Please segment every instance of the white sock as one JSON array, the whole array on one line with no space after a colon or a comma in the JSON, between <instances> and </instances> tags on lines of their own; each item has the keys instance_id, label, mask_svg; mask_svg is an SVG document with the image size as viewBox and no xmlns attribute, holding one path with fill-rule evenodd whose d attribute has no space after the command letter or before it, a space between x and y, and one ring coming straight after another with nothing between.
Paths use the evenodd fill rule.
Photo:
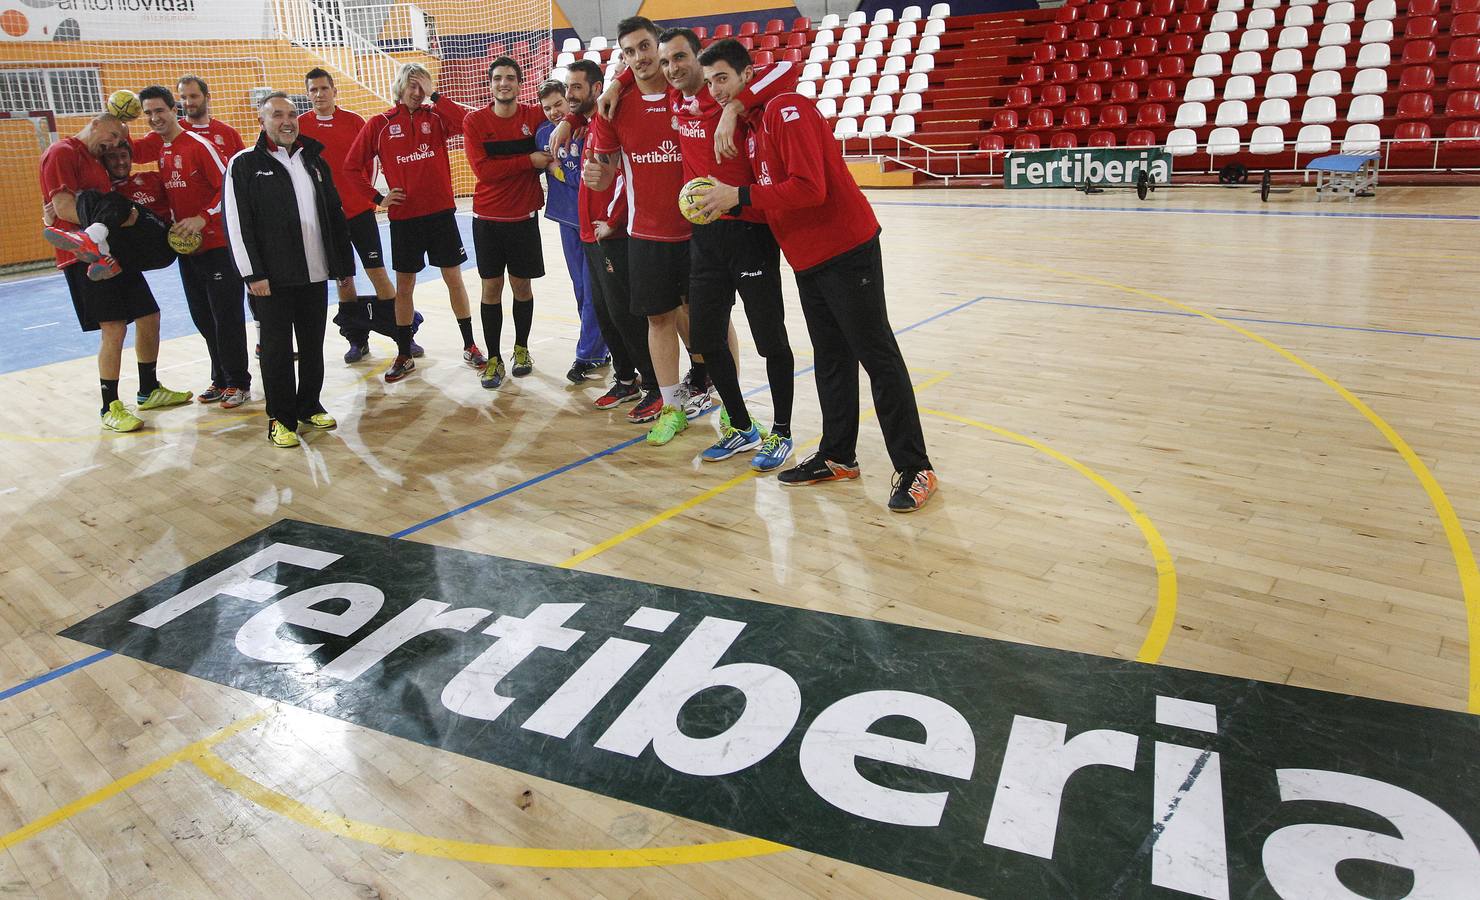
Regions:
<instances>
[{"instance_id":1,"label":"white sock","mask_svg":"<svg viewBox=\"0 0 1480 900\"><path fill-rule=\"evenodd\" d=\"M103 255L110 255L110 249L107 240L109 233L108 227L100 223L93 223L83 230L98 246Z\"/></svg>"},{"instance_id":2,"label":"white sock","mask_svg":"<svg viewBox=\"0 0 1480 900\"><path fill-rule=\"evenodd\" d=\"M660 391L665 406L678 406L678 385L674 385L664 386L660 385Z\"/></svg>"}]
</instances>

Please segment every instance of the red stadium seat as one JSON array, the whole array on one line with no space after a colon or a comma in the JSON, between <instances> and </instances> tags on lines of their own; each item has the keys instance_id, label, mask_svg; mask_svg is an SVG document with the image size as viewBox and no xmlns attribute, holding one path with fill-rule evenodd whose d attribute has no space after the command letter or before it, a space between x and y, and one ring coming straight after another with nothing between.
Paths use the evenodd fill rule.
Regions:
<instances>
[{"instance_id":1,"label":"red stadium seat","mask_svg":"<svg viewBox=\"0 0 1480 900\"><path fill-rule=\"evenodd\" d=\"M1090 124L1090 113L1087 108L1080 106L1075 106L1064 109L1063 124L1065 128L1087 128Z\"/></svg>"},{"instance_id":2,"label":"red stadium seat","mask_svg":"<svg viewBox=\"0 0 1480 900\"><path fill-rule=\"evenodd\" d=\"M1439 0L1410 0L1407 10L1408 16L1436 16L1439 11Z\"/></svg>"},{"instance_id":3,"label":"red stadium seat","mask_svg":"<svg viewBox=\"0 0 1480 900\"><path fill-rule=\"evenodd\" d=\"M1155 133L1149 130L1134 130L1129 133L1126 140L1126 145L1131 147L1148 146L1154 146L1156 143Z\"/></svg>"},{"instance_id":4,"label":"red stadium seat","mask_svg":"<svg viewBox=\"0 0 1480 900\"><path fill-rule=\"evenodd\" d=\"M795 64L803 64L806 53L803 49L794 47L787 47L782 53L781 60Z\"/></svg>"},{"instance_id":5,"label":"red stadium seat","mask_svg":"<svg viewBox=\"0 0 1480 900\"><path fill-rule=\"evenodd\" d=\"M1452 66L1446 79L1446 87L1451 90L1471 90L1480 88L1480 65L1472 63L1465 63ZM1404 74L1405 79L1409 70L1405 70Z\"/></svg>"},{"instance_id":6,"label":"red stadium seat","mask_svg":"<svg viewBox=\"0 0 1480 900\"><path fill-rule=\"evenodd\" d=\"M1138 82L1128 81L1126 82L1117 82L1111 86L1110 101L1118 104L1128 104L1135 103L1139 98L1140 89Z\"/></svg>"},{"instance_id":7,"label":"red stadium seat","mask_svg":"<svg viewBox=\"0 0 1480 900\"><path fill-rule=\"evenodd\" d=\"M1182 7L1184 13L1200 15L1208 12L1213 5L1212 0L1185 0Z\"/></svg>"},{"instance_id":8,"label":"red stadium seat","mask_svg":"<svg viewBox=\"0 0 1480 900\"><path fill-rule=\"evenodd\" d=\"M1023 128L1029 131L1045 131L1054 127L1054 118L1052 110L1043 108L1036 108L1029 111L1027 120Z\"/></svg>"},{"instance_id":9,"label":"red stadium seat","mask_svg":"<svg viewBox=\"0 0 1480 900\"><path fill-rule=\"evenodd\" d=\"M1434 41L1422 40L1424 41L1409 41L1404 44L1401 61L1402 65L1425 64L1433 63L1437 54ZM1454 60L1454 44L1451 48L1450 59ZM1461 43L1456 40L1455 45Z\"/></svg>"},{"instance_id":10,"label":"red stadium seat","mask_svg":"<svg viewBox=\"0 0 1480 900\"><path fill-rule=\"evenodd\" d=\"M1480 61L1480 38L1462 38L1453 41L1450 47L1448 55L1450 62L1463 62ZM1405 46L1404 61L1407 62L1407 50Z\"/></svg>"},{"instance_id":11,"label":"red stadium seat","mask_svg":"<svg viewBox=\"0 0 1480 900\"><path fill-rule=\"evenodd\" d=\"M1101 106L1098 124L1104 128L1114 128L1123 127L1127 124L1128 118L1127 110L1123 106L1113 105Z\"/></svg>"},{"instance_id":12,"label":"red stadium seat","mask_svg":"<svg viewBox=\"0 0 1480 900\"><path fill-rule=\"evenodd\" d=\"M1406 40L1425 40L1434 38L1438 32L1438 22L1436 18L1430 17L1410 17L1405 25L1403 35ZM1459 18L1456 16L1456 25Z\"/></svg>"},{"instance_id":13,"label":"red stadium seat","mask_svg":"<svg viewBox=\"0 0 1480 900\"><path fill-rule=\"evenodd\" d=\"M1013 148L1016 151L1031 151L1041 149L1041 145L1039 135L1034 133L1024 133L1019 135L1014 139Z\"/></svg>"},{"instance_id":14,"label":"red stadium seat","mask_svg":"<svg viewBox=\"0 0 1480 900\"><path fill-rule=\"evenodd\" d=\"M693 29L697 37L702 41L709 37L707 29L703 26L695 26Z\"/></svg>"},{"instance_id":15,"label":"red stadium seat","mask_svg":"<svg viewBox=\"0 0 1480 900\"><path fill-rule=\"evenodd\" d=\"M1019 124L1018 113L1014 110L1003 110L995 113L992 118L991 132L1000 132L1013 131L1017 129Z\"/></svg>"},{"instance_id":16,"label":"red stadium seat","mask_svg":"<svg viewBox=\"0 0 1480 900\"><path fill-rule=\"evenodd\" d=\"M1026 87L1017 86L1009 89L1006 100L1005 108L1012 109L1018 109L1030 107L1033 103L1032 96L1032 92Z\"/></svg>"},{"instance_id":17,"label":"red stadium seat","mask_svg":"<svg viewBox=\"0 0 1480 900\"><path fill-rule=\"evenodd\" d=\"M1432 91L1435 85L1435 79L1434 70L1428 66L1412 66L1402 70L1398 90L1402 92L1423 91ZM1450 86L1453 87L1454 70L1450 70Z\"/></svg>"},{"instance_id":18,"label":"red stadium seat","mask_svg":"<svg viewBox=\"0 0 1480 900\"><path fill-rule=\"evenodd\" d=\"M1175 12L1175 0L1152 0L1149 10L1150 15L1161 17L1170 17Z\"/></svg>"},{"instance_id":19,"label":"red stadium seat","mask_svg":"<svg viewBox=\"0 0 1480 900\"><path fill-rule=\"evenodd\" d=\"M1168 79L1159 79L1151 82L1148 87L1147 100L1161 102L1170 102L1176 100L1178 96L1176 81Z\"/></svg>"},{"instance_id":20,"label":"red stadium seat","mask_svg":"<svg viewBox=\"0 0 1480 900\"><path fill-rule=\"evenodd\" d=\"M793 20L791 30L794 32L805 32L811 30L811 21L809 17L798 17Z\"/></svg>"},{"instance_id":21,"label":"red stadium seat","mask_svg":"<svg viewBox=\"0 0 1480 900\"><path fill-rule=\"evenodd\" d=\"M1434 115L1434 106L1432 94L1426 93L1411 93L1401 95L1396 114L1398 119L1403 120L1428 119Z\"/></svg>"},{"instance_id":22,"label":"red stadium seat","mask_svg":"<svg viewBox=\"0 0 1480 900\"><path fill-rule=\"evenodd\" d=\"M1107 39L1099 42L1096 49L1097 57L1101 59L1115 59L1120 57L1123 52L1123 46L1121 41Z\"/></svg>"},{"instance_id":23,"label":"red stadium seat","mask_svg":"<svg viewBox=\"0 0 1480 900\"><path fill-rule=\"evenodd\" d=\"M1480 0L1452 0L1450 12L1455 15L1480 12ZM1407 12L1410 16L1419 15L1411 9Z\"/></svg>"},{"instance_id":24,"label":"red stadium seat","mask_svg":"<svg viewBox=\"0 0 1480 900\"><path fill-rule=\"evenodd\" d=\"M1456 15L1452 21L1450 28L1450 35L1455 38L1459 38L1480 35L1480 14L1474 13L1468 13L1461 15Z\"/></svg>"},{"instance_id":25,"label":"red stadium seat","mask_svg":"<svg viewBox=\"0 0 1480 900\"><path fill-rule=\"evenodd\" d=\"M1085 8L1084 18L1089 21L1102 21L1107 20L1110 16L1110 8L1108 3L1095 3Z\"/></svg>"},{"instance_id":26,"label":"red stadium seat","mask_svg":"<svg viewBox=\"0 0 1480 900\"><path fill-rule=\"evenodd\" d=\"M1194 39L1192 35L1188 34L1174 34L1168 38L1166 52L1169 54L1176 54L1181 55L1193 52L1194 44Z\"/></svg>"},{"instance_id":27,"label":"red stadium seat","mask_svg":"<svg viewBox=\"0 0 1480 900\"><path fill-rule=\"evenodd\" d=\"M1048 26L1045 30L1043 38L1044 43L1050 44L1057 43L1067 40L1069 36L1068 26L1055 24Z\"/></svg>"},{"instance_id":28,"label":"red stadium seat","mask_svg":"<svg viewBox=\"0 0 1480 900\"><path fill-rule=\"evenodd\" d=\"M1395 151L1408 151L1427 150L1433 148L1430 140L1432 136L1429 124L1425 122L1403 122L1398 125L1394 133L1395 142L1392 146Z\"/></svg>"},{"instance_id":29,"label":"red stadium seat","mask_svg":"<svg viewBox=\"0 0 1480 900\"><path fill-rule=\"evenodd\" d=\"M978 150L996 153L1004 152L1005 148L1003 137L999 134L987 134L980 137L977 144Z\"/></svg>"},{"instance_id":30,"label":"red stadium seat","mask_svg":"<svg viewBox=\"0 0 1480 900\"><path fill-rule=\"evenodd\" d=\"M733 26L728 23L723 23L716 26L712 35L717 39L725 38L734 36Z\"/></svg>"},{"instance_id":31,"label":"red stadium seat","mask_svg":"<svg viewBox=\"0 0 1480 900\"><path fill-rule=\"evenodd\" d=\"M1184 13L1176 17L1174 31L1180 34L1197 34L1202 32L1202 24L1201 17L1197 15Z\"/></svg>"},{"instance_id":32,"label":"red stadium seat","mask_svg":"<svg viewBox=\"0 0 1480 900\"><path fill-rule=\"evenodd\" d=\"M1469 150L1480 149L1480 121L1472 120L1466 120L1450 123L1446 129L1445 137L1450 139L1463 138L1470 138L1475 140L1463 140L1447 143L1444 149L1462 149Z\"/></svg>"},{"instance_id":33,"label":"red stadium seat","mask_svg":"<svg viewBox=\"0 0 1480 900\"><path fill-rule=\"evenodd\" d=\"M1140 33L1147 36L1161 36L1168 32L1169 28L1167 19L1160 17L1149 17L1140 20L1139 27Z\"/></svg>"},{"instance_id":34,"label":"red stadium seat","mask_svg":"<svg viewBox=\"0 0 1480 900\"><path fill-rule=\"evenodd\" d=\"M1019 84L1024 85L1035 85L1043 83L1045 79L1045 71L1043 66L1039 65L1027 65L1022 70Z\"/></svg>"},{"instance_id":35,"label":"red stadium seat","mask_svg":"<svg viewBox=\"0 0 1480 900\"><path fill-rule=\"evenodd\" d=\"M1079 22L1074 26L1073 35L1076 41L1091 41L1097 39L1100 35L1100 24L1093 22Z\"/></svg>"},{"instance_id":36,"label":"red stadium seat","mask_svg":"<svg viewBox=\"0 0 1480 900\"><path fill-rule=\"evenodd\" d=\"M1112 131L1094 131L1090 136L1087 143L1087 147L1115 147L1116 137Z\"/></svg>"},{"instance_id":37,"label":"red stadium seat","mask_svg":"<svg viewBox=\"0 0 1480 900\"><path fill-rule=\"evenodd\" d=\"M1122 67L1123 77L1129 79L1139 79L1148 78L1150 71L1149 64L1147 60L1143 58L1132 58L1123 60Z\"/></svg>"},{"instance_id":38,"label":"red stadium seat","mask_svg":"<svg viewBox=\"0 0 1480 900\"><path fill-rule=\"evenodd\" d=\"M1063 58L1068 61L1075 62L1086 60L1089 56L1090 51L1087 43L1080 41L1070 41L1059 46Z\"/></svg>"},{"instance_id":39,"label":"red stadium seat","mask_svg":"<svg viewBox=\"0 0 1480 900\"><path fill-rule=\"evenodd\" d=\"M1102 82L1109 81L1113 76L1113 70L1111 64L1107 61L1097 60L1089 63L1086 75L1086 80L1092 82Z\"/></svg>"},{"instance_id":40,"label":"red stadium seat","mask_svg":"<svg viewBox=\"0 0 1480 900\"><path fill-rule=\"evenodd\" d=\"M1131 55L1135 57L1146 58L1154 56L1158 53L1159 47L1159 43L1155 37L1136 37L1132 43Z\"/></svg>"},{"instance_id":41,"label":"red stadium seat","mask_svg":"<svg viewBox=\"0 0 1480 900\"><path fill-rule=\"evenodd\" d=\"M1055 45L1049 44L1040 44L1034 48L1032 58L1033 62L1039 64L1052 62L1056 59L1057 53Z\"/></svg>"},{"instance_id":42,"label":"red stadium seat","mask_svg":"<svg viewBox=\"0 0 1480 900\"><path fill-rule=\"evenodd\" d=\"M751 36L756 35L759 31L759 27L757 23L753 21L747 21L741 24L738 34L742 36Z\"/></svg>"},{"instance_id":43,"label":"red stadium seat","mask_svg":"<svg viewBox=\"0 0 1480 900\"><path fill-rule=\"evenodd\" d=\"M754 41L752 37L747 35L743 35L735 38L738 42L748 50L754 49Z\"/></svg>"},{"instance_id":44,"label":"red stadium seat","mask_svg":"<svg viewBox=\"0 0 1480 900\"><path fill-rule=\"evenodd\" d=\"M1116 14L1119 18L1128 20L1137 18L1141 16L1144 8L1139 0L1123 0L1116 8Z\"/></svg>"},{"instance_id":45,"label":"red stadium seat","mask_svg":"<svg viewBox=\"0 0 1480 900\"><path fill-rule=\"evenodd\" d=\"M778 18L774 18L767 21L765 28L765 33L770 34L780 34L786 31L786 26L784 20Z\"/></svg>"},{"instance_id":46,"label":"red stadium seat","mask_svg":"<svg viewBox=\"0 0 1480 900\"><path fill-rule=\"evenodd\" d=\"M1474 91L1459 91L1450 94L1445 109L1445 115L1450 118L1458 118L1467 119L1480 117L1480 92ZM1425 95L1404 95L1405 97L1410 96L1427 96Z\"/></svg>"},{"instance_id":47,"label":"red stadium seat","mask_svg":"<svg viewBox=\"0 0 1480 900\"><path fill-rule=\"evenodd\" d=\"M1050 81L1054 83L1062 84L1072 82L1078 80L1078 66L1072 63L1058 63L1053 66Z\"/></svg>"},{"instance_id":48,"label":"red stadium seat","mask_svg":"<svg viewBox=\"0 0 1480 900\"><path fill-rule=\"evenodd\" d=\"M806 48L808 45L808 35L798 32L791 32L786 35L785 46L789 48Z\"/></svg>"},{"instance_id":49,"label":"red stadium seat","mask_svg":"<svg viewBox=\"0 0 1480 900\"><path fill-rule=\"evenodd\" d=\"M774 62L774 53L769 50L757 50L751 54L754 65L767 65Z\"/></svg>"},{"instance_id":50,"label":"red stadium seat","mask_svg":"<svg viewBox=\"0 0 1480 900\"><path fill-rule=\"evenodd\" d=\"M1131 21L1120 19L1106 21L1102 34L1106 37L1116 39L1125 39L1131 37L1134 31Z\"/></svg>"},{"instance_id":51,"label":"red stadium seat","mask_svg":"<svg viewBox=\"0 0 1480 900\"><path fill-rule=\"evenodd\" d=\"M755 46L757 50L776 50L780 45L780 37L775 34L765 34L755 37Z\"/></svg>"},{"instance_id":52,"label":"red stadium seat","mask_svg":"<svg viewBox=\"0 0 1480 900\"><path fill-rule=\"evenodd\" d=\"M1137 110L1136 125L1141 126L1157 126L1166 124L1166 114L1165 107L1160 104L1144 104Z\"/></svg>"},{"instance_id":53,"label":"red stadium seat","mask_svg":"<svg viewBox=\"0 0 1480 900\"><path fill-rule=\"evenodd\" d=\"M1078 147L1077 136L1072 132L1060 132L1053 135L1050 141L1050 147L1054 149L1074 149Z\"/></svg>"},{"instance_id":54,"label":"red stadium seat","mask_svg":"<svg viewBox=\"0 0 1480 900\"><path fill-rule=\"evenodd\" d=\"M1077 84L1075 92L1075 103L1083 105L1097 105L1102 100L1102 92L1100 84L1088 82Z\"/></svg>"},{"instance_id":55,"label":"red stadium seat","mask_svg":"<svg viewBox=\"0 0 1480 900\"><path fill-rule=\"evenodd\" d=\"M1039 105L1043 107L1056 107L1065 105L1067 101L1067 90L1062 84L1047 84L1042 87Z\"/></svg>"},{"instance_id":56,"label":"red stadium seat","mask_svg":"<svg viewBox=\"0 0 1480 900\"><path fill-rule=\"evenodd\" d=\"M1078 7L1065 5L1059 8L1055 15L1054 22L1058 24L1067 25L1077 22L1080 15L1080 11Z\"/></svg>"}]
</instances>

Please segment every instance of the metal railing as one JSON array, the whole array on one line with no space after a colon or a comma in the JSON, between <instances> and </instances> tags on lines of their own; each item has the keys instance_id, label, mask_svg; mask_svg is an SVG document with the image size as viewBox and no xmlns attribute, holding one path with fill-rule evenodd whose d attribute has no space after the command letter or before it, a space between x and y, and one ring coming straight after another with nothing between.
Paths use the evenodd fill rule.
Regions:
<instances>
[{"instance_id":1,"label":"metal railing","mask_svg":"<svg viewBox=\"0 0 1480 900\"><path fill-rule=\"evenodd\" d=\"M310 52L326 65L351 78L387 104L394 102L390 90L399 62L376 43L335 14L334 10L344 11L351 8L323 3L318 0L279 0L276 4L276 23L279 34L291 43Z\"/></svg>"}]
</instances>

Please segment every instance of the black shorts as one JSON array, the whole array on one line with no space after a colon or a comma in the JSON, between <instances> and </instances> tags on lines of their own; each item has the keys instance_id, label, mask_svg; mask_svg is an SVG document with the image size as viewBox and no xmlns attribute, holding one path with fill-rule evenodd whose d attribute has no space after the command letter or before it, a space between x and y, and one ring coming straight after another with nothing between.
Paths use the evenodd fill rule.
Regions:
<instances>
[{"instance_id":1,"label":"black shorts","mask_svg":"<svg viewBox=\"0 0 1480 900\"><path fill-rule=\"evenodd\" d=\"M143 275L137 271L125 271L109 279L93 282L86 277L87 264L78 262L63 268L63 272L79 323L83 331L99 331L101 322L121 321L130 322L159 312L159 308Z\"/></svg>"},{"instance_id":2,"label":"black shorts","mask_svg":"<svg viewBox=\"0 0 1480 900\"><path fill-rule=\"evenodd\" d=\"M390 220L390 232L392 247L392 268L399 273L413 274L422 271L426 264L441 268L461 266L467 259L453 209L405 220Z\"/></svg>"},{"instance_id":3,"label":"black shorts","mask_svg":"<svg viewBox=\"0 0 1480 900\"><path fill-rule=\"evenodd\" d=\"M375 212L372 208L347 220L351 242L364 269L384 268L383 248Z\"/></svg>"},{"instance_id":4,"label":"black shorts","mask_svg":"<svg viewBox=\"0 0 1480 900\"><path fill-rule=\"evenodd\" d=\"M628 257L631 311L635 315L646 317L661 315L676 309L687 301L690 268L689 241L663 242L630 237L628 241Z\"/></svg>"},{"instance_id":5,"label":"black shorts","mask_svg":"<svg viewBox=\"0 0 1480 900\"><path fill-rule=\"evenodd\" d=\"M508 222L474 219L472 229L478 270L481 278L488 279L503 278L506 268L510 276L528 279L543 277L545 273L538 219L532 217L523 220Z\"/></svg>"}]
</instances>

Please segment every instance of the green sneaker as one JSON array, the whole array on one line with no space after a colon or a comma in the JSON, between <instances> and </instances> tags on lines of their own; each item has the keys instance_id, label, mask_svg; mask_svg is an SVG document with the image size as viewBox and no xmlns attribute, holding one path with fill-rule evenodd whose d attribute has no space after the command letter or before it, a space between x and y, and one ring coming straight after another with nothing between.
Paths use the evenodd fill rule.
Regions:
<instances>
[{"instance_id":1,"label":"green sneaker","mask_svg":"<svg viewBox=\"0 0 1480 900\"><path fill-rule=\"evenodd\" d=\"M326 412L311 414L299 424L305 424L317 429L327 430L337 428L337 422L331 415Z\"/></svg>"},{"instance_id":2,"label":"green sneaker","mask_svg":"<svg viewBox=\"0 0 1480 900\"><path fill-rule=\"evenodd\" d=\"M143 420L136 416L118 400L113 400L109 405L107 411L101 414L101 424L104 429L120 433L134 432L143 426Z\"/></svg>"},{"instance_id":3,"label":"green sneaker","mask_svg":"<svg viewBox=\"0 0 1480 900\"><path fill-rule=\"evenodd\" d=\"M531 374L533 368L531 356L527 347L515 345L513 349L513 363L511 372L514 377L523 377Z\"/></svg>"},{"instance_id":4,"label":"green sneaker","mask_svg":"<svg viewBox=\"0 0 1480 900\"><path fill-rule=\"evenodd\" d=\"M480 383L483 388L492 390L498 388L502 383L505 377L505 369L504 364L500 356L495 355L487 360L480 377Z\"/></svg>"},{"instance_id":5,"label":"green sneaker","mask_svg":"<svg viewBox=\"0 0 1480 900\"><path fill-rule=\"evenodd\" d=\"M665 445L686 429L687 425L687 420L682 410L672 405L665 405L660 412L654 424L646 436L646 440L649 444L657 446Z\"/></svg>"},{"instance_id":6,"label":"green sneaker","mask_svg":"<svg viewBox=\"0 0 1480 900\"><path fill-rule=\"evenodd\" d=\"M141 393L137 395L138 409L145 410L164 408L189 402L193 396L192 392L171 390L162 385L158 385L147 395Z\"/></svg>"},{"instance_id":7,"label":"green sneaker","mask_svg":"<svg viewBox=\"0 0 1480 900\"><path fill-rule=\"evenodd\" d=\"M290 448L300 446L300 439L295 432L276 420L269 420L268 439L273 446L281 448Z\"/></svg>"}]
</instances>

